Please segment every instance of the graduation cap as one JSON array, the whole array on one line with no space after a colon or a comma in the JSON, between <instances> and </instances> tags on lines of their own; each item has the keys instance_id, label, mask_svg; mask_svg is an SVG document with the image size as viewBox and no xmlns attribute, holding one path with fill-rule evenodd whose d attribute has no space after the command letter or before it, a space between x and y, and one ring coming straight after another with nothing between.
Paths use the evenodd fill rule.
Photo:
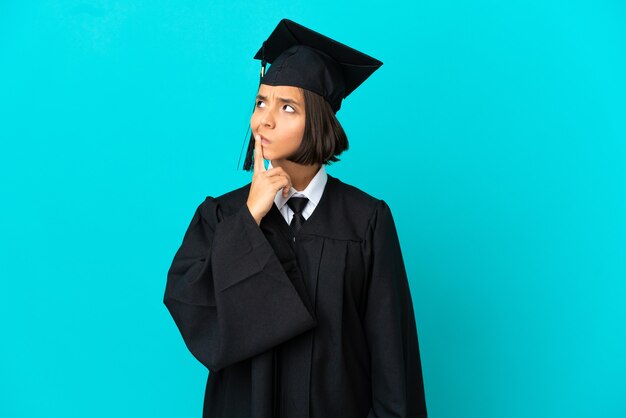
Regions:
<instances>
[{"instance_id":1,"label":"graduation cap","mask_svg":"<svg viewBox=\"0 0 626 418\"><path fill-rule=\"evenodd\" d=\"M300 87L316 93L325 98L335 113L340 109L342 101L384 63L378 60L288 19L282 19L253 58L261 60L261 78L260 83L275 86L282 85ZM265 74L266 62L272 64Z\"/></svg>"},{"instance_id":2,"label":"graduation cap","mask_svg":"<svg viewBox=\"0 0 626 418\"><path fill-rule=\"evenodd\" d=\"M350 94L384 63L380 61L288 19L282 19L253 58L261 60L260 84L300 87L318 94L328 102L335 113L340 109L342 100ZM250 136L243 170L250 170L254 147L254 137ZM265 71L267 63L271 64L269 70Z\"/></svg>"}]
</instances>

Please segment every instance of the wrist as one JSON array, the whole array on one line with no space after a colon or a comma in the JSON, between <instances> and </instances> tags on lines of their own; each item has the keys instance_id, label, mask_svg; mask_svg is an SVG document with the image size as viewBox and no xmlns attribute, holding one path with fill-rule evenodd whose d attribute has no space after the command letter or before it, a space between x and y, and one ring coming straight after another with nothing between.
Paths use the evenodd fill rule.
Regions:
<instances>
[{"instance_id":1,"label":"wrist","mask_svg":"<svg viewBox=\"0 0 626 418\"><path fill-rule=\"evenodd\" d=\"M254 219L258 226L260 224L262 217L251 208L249 204L246 204L250 213Z\"/></svg>"}]
</instances>

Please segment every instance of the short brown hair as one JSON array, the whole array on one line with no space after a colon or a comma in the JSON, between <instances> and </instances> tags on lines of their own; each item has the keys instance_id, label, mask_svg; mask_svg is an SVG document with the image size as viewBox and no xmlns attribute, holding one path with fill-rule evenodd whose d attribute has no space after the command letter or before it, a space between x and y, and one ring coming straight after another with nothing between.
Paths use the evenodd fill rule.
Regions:
<instances>
[{"instance_id":1,"label":"short brown hair","mask_svg":"<svg viewBox=\"0 0 626 418\"><path fill-rule=\"evenodd\" d=\"M306 89L299 88L303 95L305 106L305 129L300 147L287 160L304 165L323 164L327 165L341 160L336 157L349 148L348 139L331 106L322 96ZM253 133L251 136L243 169L251 172L255 141Z\"/></svg>"}]
</instances>

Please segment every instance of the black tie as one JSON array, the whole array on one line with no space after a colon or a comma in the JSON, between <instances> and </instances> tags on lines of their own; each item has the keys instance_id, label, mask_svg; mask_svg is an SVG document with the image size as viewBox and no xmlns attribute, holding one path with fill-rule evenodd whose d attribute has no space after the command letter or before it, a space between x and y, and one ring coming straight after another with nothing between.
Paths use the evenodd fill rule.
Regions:
<instances>
[{"instance_id":1,"label":"black tie","mask_svg":"<svg viewBox=\"0 0 626 418\"><path fill-rule=\"evenodd\" d=\"M302 214L302 212L308 202L309 199L305 197L298 197L292 196L287 202L288 205L294 213L293 217L290 224L291 227L294 232L294 234L298 232L304 223L305 219Z\"/></svg>"}]
</instances>

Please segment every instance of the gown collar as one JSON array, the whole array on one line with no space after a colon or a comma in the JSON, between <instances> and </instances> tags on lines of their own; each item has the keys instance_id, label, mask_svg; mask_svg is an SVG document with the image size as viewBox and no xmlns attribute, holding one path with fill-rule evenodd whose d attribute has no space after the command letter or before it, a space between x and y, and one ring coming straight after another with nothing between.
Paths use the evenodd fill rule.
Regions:
<instances>
[{"instance_id":1,"label":"gown collar","mask_svg":"<svg viewBox=\"0 0 626 418\"><path fill-rule=\"evenodd\" d=\"M316 208L299 230L296 236L317 236L343 240L350 240L359 241L361 240L354 232L347 228L346 221L344 217L349 209L345 207L344 196L341 196L340 180L331 175L327 175L327 182ZM294 235L292 230L285 220L277 206L273 204L268 213L263 219L261 223L261 228L266 230L270 229L279 230L291 242Z\"/></svg>"}]
</instances>

